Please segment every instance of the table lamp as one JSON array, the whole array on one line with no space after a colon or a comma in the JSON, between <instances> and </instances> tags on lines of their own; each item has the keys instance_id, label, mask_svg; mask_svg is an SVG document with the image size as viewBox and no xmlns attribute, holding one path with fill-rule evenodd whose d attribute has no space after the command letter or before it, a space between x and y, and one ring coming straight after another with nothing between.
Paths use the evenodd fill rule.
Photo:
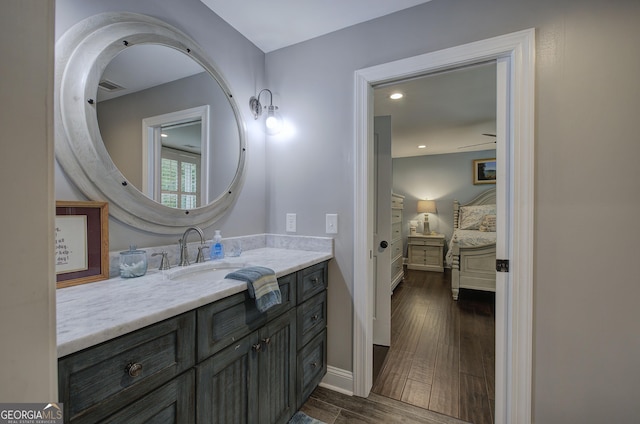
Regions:
<instances>
[{"instance_id":1,"label":"table lamp","mask_svg":"<svg viewBox=\"0 0 640 424\"><path fill-rule=\"evenodd\" d=\"M424 220L423 234L426 235L432 234L431 233L428 220L428 213L436 213L436 205L434 200L419 200L417 206L417 213L425 213Z\"/></svg>"}]
</instances>

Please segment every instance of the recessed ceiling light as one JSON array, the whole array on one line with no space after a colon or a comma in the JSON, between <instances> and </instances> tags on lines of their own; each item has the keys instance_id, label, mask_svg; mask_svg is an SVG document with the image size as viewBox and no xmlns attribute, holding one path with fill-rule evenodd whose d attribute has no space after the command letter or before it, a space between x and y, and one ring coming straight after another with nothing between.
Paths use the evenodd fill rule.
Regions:
<instances>
[{"instance_id":1,"label":"recessed ceiling light","mask_svg":"<svg viewBox=\"0 0 640 424\"><path fill-rule=\"evenodd\" d=\"M391 98L389 99L397 100L402 98L405 96L401 93L397 92L396 93L392 93L389 97Z\"/></svg>"},{"instance_id":2,"label":"recessed ceiling light","mask_svg":"<svg viewBox=\"0 0 640 424\"><path fill-rule=\"evenodd\" d=\"M165 138L169 136L165 133L161 133L161 137Z\"/></svg>"},{"instance_id":3,"label":"recessed ceiling light","mask_svg":"<svg viewBox=\"0 0 640 424\"><path fill-rule=\"evenodd\" d=\"M423 149L427 147L426 145L419 145L418 147L419 149Z\"/></svg>"}]
</instances>

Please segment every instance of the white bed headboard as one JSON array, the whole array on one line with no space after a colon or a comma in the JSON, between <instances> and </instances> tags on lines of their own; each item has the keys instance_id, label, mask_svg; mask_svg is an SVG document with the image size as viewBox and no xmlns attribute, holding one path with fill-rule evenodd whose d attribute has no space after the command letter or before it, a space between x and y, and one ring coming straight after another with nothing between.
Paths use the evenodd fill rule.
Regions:
<instances>
[{"instance_id":1,"label":"white bed headboard","mask_svg":"<svg viewBox=\"0 0 640 424\"><path fill-rule=\"evenodd\" d=\"M459 225L459 212L460 206L488 205L496 204L496 188L494 187L487 190L482 193L467 203L462 205L456 200L454 200L453 208L454 224L454 229L457 229Z\"/></svg>"}]
</instances>

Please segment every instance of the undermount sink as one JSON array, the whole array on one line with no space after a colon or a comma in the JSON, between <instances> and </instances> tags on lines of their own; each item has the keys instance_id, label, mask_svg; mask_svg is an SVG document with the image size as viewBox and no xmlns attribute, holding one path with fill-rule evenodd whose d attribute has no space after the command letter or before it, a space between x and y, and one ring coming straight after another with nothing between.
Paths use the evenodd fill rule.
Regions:
<instances>
[{"instance_id":1,"label":"undermount sink","mask_svg":"<svg viewBox=\"0 0 640 424\"><path fill-rule=\"evenodd\" d=\"M197 281L207 280L214 282L222 280L228 274L246 266L245 264L217 262L205 262L205 263L189 265L190 266L172 268L171 270L165 271L165 276L170 280L179 281L199 280Z\"/></svg>"}]
</instances>

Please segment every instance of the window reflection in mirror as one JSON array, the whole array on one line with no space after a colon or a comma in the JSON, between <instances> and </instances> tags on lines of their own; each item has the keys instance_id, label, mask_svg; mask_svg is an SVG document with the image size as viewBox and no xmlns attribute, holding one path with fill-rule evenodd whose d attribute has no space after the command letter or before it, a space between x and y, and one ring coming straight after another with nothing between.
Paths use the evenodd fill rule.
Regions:
<instances>
[{"instance_id":1,"label":"window reflection in mirror","mask_svg":"<svg viewBox=\"0 0 640 424\"><path fill-rule=\"evenodd\" d=\"M166 206L185 209L191 209L201 206L200 198L201 140L201 119L181 123L162 125L160 129L161 137L160 203Z\"/></svg>"},{"instance_id":2,"label":"window reflection in mirror","mask_svg":"<svg viewBox=\"0 0 640 424\"><path fill-rule=\"evenodd\" d=\"M164 205L185 209L204 206L223 194L235 176L240 153L240 140L235 117L227 96L213 77L188 55L171 47L151 44L129 46L112 59L104 71L98 91L97 115L100 132L106 148L114 163L127 180L147 196ZM160 128L164 125L176 125L171 129L163 127L162 132L178 132L178 128L195 119L189 113L197 110L196 115L202 118L202 128L195 126L190 130L201 135L199 139L170 148L186 153L174 153L174 157L185 159L176 162L176 180L161 181L161 157L171 155L159 147L171 142L164 140L160 143ZM188 155L196 153L185 146L200 143L201 163L197 166L193 157L187 161ZM187 169L194 178L187 178Z\"/></svg>"}]
</instances>

